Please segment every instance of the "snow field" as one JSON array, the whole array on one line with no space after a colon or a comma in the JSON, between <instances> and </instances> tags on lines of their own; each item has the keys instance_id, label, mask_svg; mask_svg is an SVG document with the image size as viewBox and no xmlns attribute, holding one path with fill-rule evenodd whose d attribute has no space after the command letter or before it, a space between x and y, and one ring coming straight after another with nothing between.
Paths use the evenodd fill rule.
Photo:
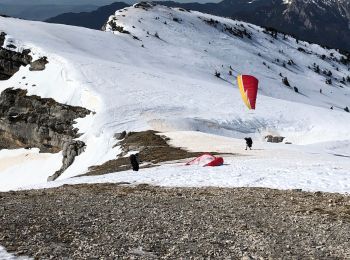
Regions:
<instances>
[{"instance_id":1,"label":"snow field","mask_svg":"<svg viewBox=\"0 0 350 260\"><path fill-rule=\"evenodd\" d=\"M204 167L195 165L184 166L191 159L167 163L155 168L142 169L138 172L129 171L113 173L105 175L63 179L54 182L28 186L23 189L34 189L58 187L65 184L98 183L111 183L126 182L134 185L148 183L146 184L170 187L263 187L281 189L301 189L307 191L314 191L335 192L347 194L350 192L350 177L349 173L350 165L349 157L336 156L330 153L320 151L319 147L278 144L272 144L255 141L252 150L244 151L245 144L242 140L197 132L187 131L176 131L178 132L161 133L172 139L170 143L176 146L180 146L194 152L203 151L221 152L224 159L224 165L219 167Z\"/></svg>"},{"instance_id":2,"label":"snow field","mask_svg":"<svg viewBox=\"0 0 350 260\"><path fill-rule=\"evenodd\" d=\"M57 183L87 181L127 181L139 183L143 182L168 186L192 185L197 186L260 186L278 188L298 188L339 192L348 192L347 177L350 168L348 162L350 151L350 115L342 110L349 105L350 85L342 85L336 80L349 74L347 67L331 59L320 59L321 55L341 57L335 50L327 50L301 41L297 43L292 37L274 39L257 26L204 14L157 6L147 10L131 7L116 12L112 18L132 34L126 34L95 31L83 28L26 21L9 18L0 18L0 28L22 48L32 48L35 57L48 56L49 64L44 72L32 72L23 67L11 80L0 82L0 90L12 87L28 89L28 93L53 98L58 102L85 107L97 113L77 121L77 126L83 134L79 139L86 143L87 149L59 179ZM147 169L137 174L127 172L91 178L66 179L85 173L89 166L100 164L115 157L120 152L118 147L112 148L116 142L113 138L114 133L124 131L139 131L153 129L172 133L172 142L178 146L192 145L185 131L210 134L200 138L192 149L240 153L247 156L225 156L228 165L217 168L206 169L167 164L158 168ZM248 111L241 100L234 78L238 73L253 74L260 80L260 86L256 111ZM17 188L35 184L26 180L19 169L25 169L31 174L37 173L42 164L27 165L18 160L14 169L19 175L4 174L10 183L18 183ZM252 39L236 37L211 26L202 20L216 20L228 26L244 29L252 35ZM325 75L314 73L309 67L316 63L323 69L332 70L334 85L325 85ZM266 134L280 135L293 144L276 146L263 143ZM252 136L259 149L247 154L240 149L244 146L241 139L246 136ZM282 84L280 74L287 77L292 86L297 86L301 93L296 93ZM296 65L283 67L281 63L293 60ZM214 77L215 69L221 73L221 79ZM303 48L313 53L307 54L297 50ZM0 189L10 188L1 182ZM234 76L228 75L231 65ZM53 173L56 166L46 170ZM62 161L57 155L57 166ZM55 183L44 184L50 186L59 185ZM0 158L9 158L4 153Z\"/></svg>"}]
</instances>

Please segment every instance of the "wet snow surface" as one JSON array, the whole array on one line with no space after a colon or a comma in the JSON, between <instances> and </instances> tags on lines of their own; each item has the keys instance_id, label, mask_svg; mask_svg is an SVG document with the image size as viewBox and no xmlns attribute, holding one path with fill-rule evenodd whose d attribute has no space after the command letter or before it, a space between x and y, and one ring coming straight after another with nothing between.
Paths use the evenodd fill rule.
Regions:
<instances>
[{"instance_id":1,"label":"wet snow surface","mask_svg":"<svg viewBox=\"0 0 350 260\"><path fill-rule=\"evenodd\" d=\"M147 10L131 7L119 11L109 19L131 34L112 32L112 27L107 26L107 32L97 31L82 28L5 18L0 18L0 29L8 34L7 38L21 48L31 48L35 57L48 56L49 64L44 72L30 72L28 68L22 68L11 80L0 82L0 90L10 87L28 88L28 93L53 98L58 102L85 107L97 113L78 120L76 127L84 134L79 138L87 144L87 149L56 182L47 184L41 174L43 157L30 163L20 160L0 171L1 178L6 178L6 182L0 182L0 190L34 187L50 187L68 183L91 182L113 182L148 183L167 186L259 186L285 189L294 188L346 193L350 191L348 177L350 170L350 115L342 109L350 104L350 83L341 83L350 73L348 67L336 61L342 56L334 50L328 50L279 34L276 39L263 32L262 28L244 23L194 12L189 12L157 6ZM118 147L114 148L113 134L122 131L138 131L152 129L168 133L174 145L198 151L216 151L241 155L224 155L225 165L217 168L185 167L183 163L165 164L160 167L143 170L139 173L123 172L98 177L68 178L85 173L90 165L97 165L114 158L118 152ZM240 73L255 75L261 81L256 111L248 111L241 100L234 76ZM279 144L266 144L263 137L268 134L284 136L293 145ZM62 157L58 154L47 157L60 162L45 164L49 176L58 168ZM253 136L255 150L246 152L243 137ZM235 36L223 28L246 31L252 38ZM283 85L280 73L287 78L292 87L297 86L299 93ZM31 182L23 182L25 173L42 176ZM327 85L323 70L332 72L332 85ZM1 151L0 161L11 157L13 152ZM314 63L319 66L321 73L314 72ZM215 71L221 72L221 79L214 76ZM210 24L210 18L219 22Z\"/></svg>"}]
</instances>

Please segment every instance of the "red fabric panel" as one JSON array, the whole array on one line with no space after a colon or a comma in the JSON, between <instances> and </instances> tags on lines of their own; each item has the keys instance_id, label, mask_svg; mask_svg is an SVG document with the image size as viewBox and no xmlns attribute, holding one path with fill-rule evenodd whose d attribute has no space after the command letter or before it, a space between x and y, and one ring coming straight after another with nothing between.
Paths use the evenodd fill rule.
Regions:
<instances>
[{"instance_id":1,"label":"red fabric panel","mask_svg":"<svg viewBox=\"0 0 350 260\"><path fill-rule=\"evenodd\" d=\"M250 103L252 109L255 109L257 95L258 89L258 84L259 80L254 77L249 75L242 75L242 78L244 90L247 94L248 99Z\"/></svg>"},{"instance_id":2,"label":"red fabric panel","mask_svg":"<svg viewBox=\"0 0 350 260\"><path fill-rule=\"evenodd\" d=\"M224 161L222 157L216 157L214 160L204 166L219 166L223 165Z\"/></svg>"},{"instance_id":3,"label":"red fabric panel","mask_svg":"<svg viewBox=\"0 0 350 260\"><path fill-rule=\"evenodd\" d=\"M186 163L186 165L191 165L198 164L196 165L202 164L204 167L208 161L210 162L216 158L212 155L208 153L205 153L201 155L202 156L197 157L194 159Z\"/></svg>"}]
</instances>

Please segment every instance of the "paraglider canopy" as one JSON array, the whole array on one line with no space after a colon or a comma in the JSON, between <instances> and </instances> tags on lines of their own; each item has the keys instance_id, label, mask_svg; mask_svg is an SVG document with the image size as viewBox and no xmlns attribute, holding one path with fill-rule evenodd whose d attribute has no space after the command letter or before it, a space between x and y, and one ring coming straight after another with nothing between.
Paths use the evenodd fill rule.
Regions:
<instances>
[{"instance_id":1,"label":"paraglider canopy","mask_svg":"<svg viewBox=\"0 0 350 260\"><path fill-rule=\"evenodd\" d=\"M238 75L237 80L239 89L243 100L246 105L249 109L255 109L257 95L258 89L258 83L259 81L254 76L248 75Z\"/></svg>"},{"instance_id":2,"label":"paraglider canopy","mask_svg":"<svg viewBox=\"0 0 350 260\"><path fill-rule=\"evenodd\" d=\"M205 166L203 167L209 166L213 167L214 166L219 166L223 164L224 162L223 158L221 157L216 157L208 153L205 153L201 155L190 161L185 164L188 165L194 165Z\"/></svg>"}]
</instances>

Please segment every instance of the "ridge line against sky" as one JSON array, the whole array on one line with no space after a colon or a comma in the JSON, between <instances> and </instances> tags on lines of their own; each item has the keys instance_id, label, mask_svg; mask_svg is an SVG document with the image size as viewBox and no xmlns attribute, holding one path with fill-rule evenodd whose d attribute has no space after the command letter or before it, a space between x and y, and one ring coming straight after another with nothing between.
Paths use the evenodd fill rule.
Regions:
<instances>
[{"instance_id":1,"label":"ridge line against sky","mask_svg":"<svg viewBox=\"0 0 350 260\"><path fill-rule=\"evenodd\" d=\"M0 4L10 5L14 6L15 5L26 5L30 6L31 5L78 5L76 6L83 5L92 5L101 6L110 4L116 2L134 3L140 1L130 0L73 0L75 1L67 0L0 0ZM191 3L196 2L200 3L215 2L220 2L220 0L196 0L192 1L188 0L176 0L176 2L187 3Z\"/></svg>"}]
</instances>

